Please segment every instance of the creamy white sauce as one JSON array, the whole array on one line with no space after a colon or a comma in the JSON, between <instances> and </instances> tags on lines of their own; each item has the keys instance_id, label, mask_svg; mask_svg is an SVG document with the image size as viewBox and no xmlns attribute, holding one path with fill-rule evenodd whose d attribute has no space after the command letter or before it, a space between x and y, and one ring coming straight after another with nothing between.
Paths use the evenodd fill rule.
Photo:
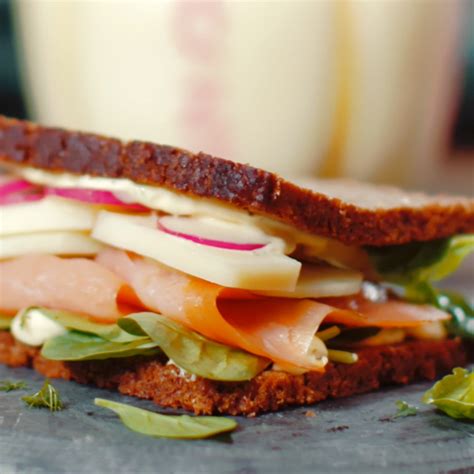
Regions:
<instances>
[{"instance_id":1,"label":"creamy white sauce","mask_svg":"<svg viewBox=\"0 0 474 474\"><path fill-rule=\"evenodd\" d=\"M37 347L41 346L48 340L52 338L63 334L67 332L63 326L47 317L37 310L31 310L26 313L22 312L18 313L13 320L11 326L11 331L14 337L21 342L30 346Z\"/></svg>"},{"instance_id":2,"label":"creamy white sauce","mask_svg":"<svg viewBox=\"0 0 474 474\"><path fill-rule=\"evenodd\" d=\"M173 215L201 215L219 217L225 220L236 222L251 222L254 217L245 212L207 198L195 198L162 187L138 184L128 179L103 178L86 175L76 175L68 173L52 173L37 169L25 167L19 167L12 170L29 181L34 183L63 188L79 188L101 190L106 190L114 193L117 197L125 202L132 202L141 204L152 209L160 210Z\"/></svg>"},{"instance_id":3,"label":"creamy white sauce","mask_svg":"<svg viewBox=\"0 0 474 474\"><path fill-rule=\"evenodd\" d=\"M365 298L373 302L377 302L381 303L387 301L388 297L386 288L382 286L368 281L364 281L361 288L362 294Z\"/></svg>"},{"instance_id":4,"label":"creamy white sauce","mask_svg":"<svg viewBox=\"0 0 474 474\"><path fill-rule=\"evenodd\" d=\"M139 203L151 209L159 210L172 215L183 216L207 216L222 220L246 225L276 236L284 238L289 246L297 242L318 248L333 239L317 236L294 228L294 227L264 216L251 214L248 212L210 198L194 197L158 186L138 184L128 179L121 179L97 177L67 173L54 173L27 167L10 167L12 172L21 176L31 182L38 184L63 188L77 188L101 190L109 191L125 202Z\"/></svg>"}]
</instances>

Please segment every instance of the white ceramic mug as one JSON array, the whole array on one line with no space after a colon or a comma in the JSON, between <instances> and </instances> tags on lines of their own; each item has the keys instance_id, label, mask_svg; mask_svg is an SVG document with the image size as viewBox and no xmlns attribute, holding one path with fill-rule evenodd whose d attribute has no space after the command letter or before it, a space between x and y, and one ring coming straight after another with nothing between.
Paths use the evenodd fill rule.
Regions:
<instances>
[{"instance_id":1,"label":"white ceramic mug","mask_svg":"<svg viewBox=\"0 0 474 474\"><path fill-rule=\"evenodd\" d=\"M423 162L423 156L441 153L456 95L455 78L461 2L347 1L283 1L279 2L201 1L23 1L16 3L16 9L27 88L34 117L42 122L130 138L141 138L217 155L293 175L348 175L358 178L409 184Z\"/></svg>"}]
</instances>

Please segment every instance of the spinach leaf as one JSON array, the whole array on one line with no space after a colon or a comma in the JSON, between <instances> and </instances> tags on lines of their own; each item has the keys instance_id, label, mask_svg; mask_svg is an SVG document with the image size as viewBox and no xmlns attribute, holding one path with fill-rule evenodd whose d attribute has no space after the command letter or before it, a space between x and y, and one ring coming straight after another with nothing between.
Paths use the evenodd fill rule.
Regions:
<instances>
[{"instance_id":1,"label":"spinach leaf","mask_svg":"<svg viewBox=\"0 0 474 474\"><path fill-rule=\"evenodd\" d=\"M466 300L463 296L451 291L445 291L437 289L425 282L412 287L406 287L406 297L410 300L419 303L427 303L436 307L449 313L453 317L447 323L447 328L450 334L474 340L474 306Z\"/></svg>"},{"instance_id":2,"label":"spinach leaf","mask_svg":"<svg viewBox=\"0 0 474 474\"><path fill-rule=\"evenodd\" d=\"M2 314L0 314L0 330L9 330L10 326L11 326L11 322L13 318Z\"/></svg>"},{"instance_id":3,"label":"spinach leaf","mask_svg":"<svg viewBox=\"0 0 474 474\"><path fill-rule=\"evenodd\" d=\"M366 249L372 262L377 270L386 281L404 285L412 285L420 282L441 280L456 270L466 256L474 251L474 234L455 235L446 239L440 239L427 242L412 242L407 244L382 247L370 247Z\"/></svg>"},{"instance_id":4,"label":"spinach leaf","mask_svg":"<svg viewBox=\"0 0 474 474\"><path fill-rule=\"evenodd\" d=\"M429 404L433 404L452 418L461 419L465 418L474 420L474 372L470 372L463 368L455 368L452 374L446 376L439 381L429 390L423 395L422 402Z\"/></svg>"},{"instance_id":5,"label":"spinach leaf","mask_svg":"<svg viewBox=\"0 0 474 474\"><path fill-rule=\"evenodd\" d=\"M157 354L161 352L155 343L148 338L142 338L128 342L119 342L109 341L98 336L92 334L75 331L68 331L67 333L53 338L47 341L43 346L40 354L47 359L53 360L70 361L93 360L127 357L138 355L143 355L147 356Z\"/></svg>"},{"instance_id":6,"label":"spinach leaf","mask_svg":"<svg viewBox=\"0 0 474 474\"><path fill-rule=\"evenodd\" d=\"M403 286L406 299L420 304L427 303L435 306L451 314L452 318L447 324L450 334L474 339L474 307L460 295L452 292L435 289L430 283L441 279L447 276L458 268L464 258L474 250L474 234L465 234L427 242L415 242L403 245L376 248L372 247L367 249L370 257L377 270L385 281Z\"/></svg>"},{"instance_id":7,"label":"spinach leaf","mask_svg":"<svg viewBox=\"0 0 474 474\"><path fill-rule=\"evenodd\" d=\"M66 311L54 310L41 307L30 307L20 312L21 317L27 317L29 313L38 312L61 325L67 329L93 334L110 341L119 342L131 342L139 339L143 339L125 332L116 324L105 324L97 323L86 318L85 316Z\"/></svg>"},{"instance_id":8,"label":"spinach leaf","mask_svg":"<svg viewBox=\"0 0 474 474\"><path fill-rule=\"evenodd\" d=\"M118 323L120 327L131 334L140 335L146 335L156 342L167 356L180 367L190 373L209 379L225 381L242 381L252 379L268 366L270 361L264 358L253 355L238 349L214 342L190 330L166 317L154 313L145 312L136 313L120 319Z\"/></svg>"},{"instance_id":9,"label":"spinach leaf","mask_svg":"<svg viewBox=\"0 0 474 474\"><path fill-rule=\"evenodd\" d=\"M206 416L172 415L165 415L138 408L125 404L119 403L104 399L96 398L94 402L97 405L111 410L117 414L125 425L130 429L134 431L148 436L159 437L187 439L198 439L207 438L222 433L232 431L239 425L232 419L221 417Z\"/></svg>"},{"instance_id":10,"label":"spinach leaf","mask_svg":"<svg viewBox=\"0 0 474 474\"><path fill-rule=\"evenodd\" d=\"M393 418L404 417L417 415L418 409L417 407L410 405L406 402L401 400L397 400L395 403L398 409L397 413L393 416Z\"/></svg>"}]
</instances>

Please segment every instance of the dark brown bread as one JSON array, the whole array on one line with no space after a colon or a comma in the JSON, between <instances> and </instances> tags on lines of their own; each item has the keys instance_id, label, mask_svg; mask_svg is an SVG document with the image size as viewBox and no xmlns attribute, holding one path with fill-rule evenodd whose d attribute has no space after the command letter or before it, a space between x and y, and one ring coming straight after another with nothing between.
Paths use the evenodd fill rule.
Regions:
<instances>
[{"instance_id":1,"label":"dark brown bread","mask_svg":"<svg viewBox=\"0 0 474 474\"><path fill-rule=\"evenodd\" d=\"M29 366L48 377L65 379L106 388L116 389L124 394L152 400L163 407L183 408L198 414L210 414L215 413L252 416L265 412L278 410L288 406L308 405L329 398L340 398L371 391L385 385L406 383L423 379L431 380L457 366L464 366L467 362L467 351L459 339L440 341L413 341L390 346L383 346L360 349L358 362L352 365L330 364L324 374L314 372L301 375L291 375L286 373L267 370L249 382L227 383L180 375L176 366L166 364L164 359L136 357L132 358L82 362L60 362L47 360L39 355L39 351L16 342L8 332L4 331L0 333L0 362L14 367Z\"/></svg>"},{"instance_id":2,"label":"dark brown bread","mask_svg":"<svg viewBox=\"0 0 474 474\"><path fill-rule=\"evenodd\" d=\"M0 163L25 165L55 172L65 172L115 178L128 178L138 183L160 186L190 195L216 200L255 213L265 215L318 235L332 237L348 244L363 245L387 245L436 239L459 233L474 232L474 200L442 196L432 197L417 193L408 193L393 188L367 185L344 181L312 181L310 186L299 187L270 172L200 153L196 154L174 147L135 141L124 143L118 140L88 133L82 133L47 127L0 116Z\"/></svg>"}]
</instances>

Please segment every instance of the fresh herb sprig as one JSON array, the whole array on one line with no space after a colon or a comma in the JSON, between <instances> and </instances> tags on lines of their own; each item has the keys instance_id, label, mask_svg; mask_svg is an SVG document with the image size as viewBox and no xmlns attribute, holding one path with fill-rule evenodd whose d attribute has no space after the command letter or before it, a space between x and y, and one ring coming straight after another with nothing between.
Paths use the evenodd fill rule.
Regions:
<instances>
[{"instance_id":1,"label":"fresh herb sprig","mask_svg":"<svg viewBox=\"0 0 474 474\"><path fill-rule=\"evenodd\" d=\"M1 380L3 381L0 381L0 391L8 392L12 391L21 390L28 388L26 382L22 381Z\"/></svg>"},{"instance_id":2,"label":"fresh herb sprig","mask_svg":"<svg viewBox=\"0 0 474 474\"><path fill-rule=\"evenodd\" d=\"M47 408L51 411L57 411L62 410L64 406L60 398L59 393L55 387L46 379L41 389L37 392L32 395L28 395L21 398L30 408Z\"/></svg>"}]
</instances>

